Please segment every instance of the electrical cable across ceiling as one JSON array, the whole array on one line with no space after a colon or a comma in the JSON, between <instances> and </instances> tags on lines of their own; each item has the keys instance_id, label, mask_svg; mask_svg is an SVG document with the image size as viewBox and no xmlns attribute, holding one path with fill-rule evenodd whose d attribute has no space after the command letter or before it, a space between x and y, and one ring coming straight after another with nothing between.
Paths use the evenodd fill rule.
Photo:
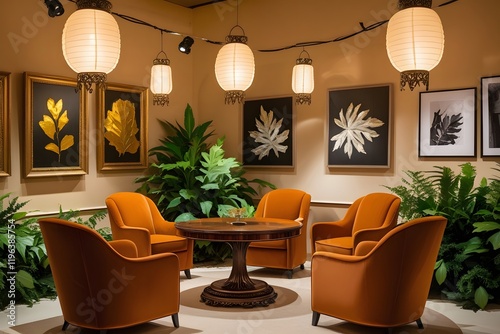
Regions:
<instances>
[{"instance_id":1,"label":"electrical cable across ceiling","mask_svg":"<svg viewBox=\"0 0 500 334\"><path fill-rule=\"evenodd\" d=\"M353 33L335 38L333 39L317 41L307 41L272 49L259 49L254 51L263 52L277 52L295 48L300 48L325 44L339 42L356 36L362 33L373 30L388 23L390 20L382 20L369 25L365 26L363 22L359 22L360 29ZM198 39L211 44L220 45L224 45L226 42L212 40L204 37L194 36L189 34L178 32L164 28L159 27L146 21L128 15L117 13L112 11L111 14L133 23L146 26L165 33L175 35L194 38ZM460 1L458 0L449 0L437 6L438 7L442 7ZM77 0L68 0L76 4Z\"/></svg>"}]
</instances>

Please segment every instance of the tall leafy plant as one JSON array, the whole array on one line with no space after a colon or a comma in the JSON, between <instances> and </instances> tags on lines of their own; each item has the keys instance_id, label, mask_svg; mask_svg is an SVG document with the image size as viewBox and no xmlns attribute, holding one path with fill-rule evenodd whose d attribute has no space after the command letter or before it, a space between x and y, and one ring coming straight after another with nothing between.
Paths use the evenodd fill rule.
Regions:
<instances>
[{"instance_id":1,"label":"tall leafy plant","mask_svg":"<svg viewBox=\"0 0 500 334\"><path fill-rule=\"evenodd\" d=\"M258 194L254 186L276 188L272 184L260 179L245 179L245 171L240 163L234 157L225 157L223 146L224 138L218 138L212 146L207 141L214 134L209 129L211 121L196 125L192 109L188 103L184 113L184 121L183 125L166 121L160 121L166 136L160 140L161 144L149 150L150 156L154 157L155 162L150 164L150 174L137 178L136 182L142 184L137 190L153 198L164 218L171 221L182 221L194 218L225 216L231 208L246 208L247 214L253 214L252 197ZM211 250L202 251L199 242L195 247L195 260L207 260L207 253L215 253ZM219 258L227 257L227 249L222 249Z\"/></svg>"},{"instance_id":2,"label":"tall leafy plant","mask_svg":"<svg viewBox=\"0 0 500 334\"><path fill-rule=\"evenodd\" d=\"M430 215L442 215L448 220L435 269L435 276L434 286L438 286L447 298L462 302L464 308L477 309L484 309L490 300L500 300L500 223L500 179L494 178L489 181L483 177L476 187L476 169L469 162L461 166L460 174L457 174L447 167L437 167L430 171L405 171L407 178L403 178L402 185L387 188L401 197L400 215L404 221Z\"/></svg>"},{"instance_id":3,"label":"tall leafy plant","mask_svg":"<svg viewBox=\"0 0 500 334\"><path fill-rule=\"evenodd\" d=\"M0 274L0 309L4 309L11 303L32 305L42 298L55 298L56 294L44 243L38 225L34 221L29 219L22 221L28 212L20 211L28 202L18 202L18 197L10 198L10 194L0 195L0 266L2 270ZM5 207L4 200L9 200Z\"/></svg>"}]
</instances>

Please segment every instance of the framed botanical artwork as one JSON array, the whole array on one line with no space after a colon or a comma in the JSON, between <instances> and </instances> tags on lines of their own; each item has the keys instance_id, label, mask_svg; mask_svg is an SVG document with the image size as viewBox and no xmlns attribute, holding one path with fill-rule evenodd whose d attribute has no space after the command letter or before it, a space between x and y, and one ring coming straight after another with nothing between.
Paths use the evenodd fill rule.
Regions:
<instances>
[{"instance_id":1,"label":"framed botanical artwork","mask_svg":"<svg viewBox=\"0 0 500 334\"><path fill-rule=\"evenodd\" d=\"M466 88L464 89L446 90L440 91L420 92L419 133L419 157L476 157L476 88Z\"/></svg>"},{"instance_id":2,"label":"framed botanical artwork","mask_svg":"<svg viewBox=\"0 0 500 334\"><path fill-rule=\"evenodd\" d=\"M0 177L10 175L10 127L9 119L10 109L10 73L4 72L0 72L0 151Z\"/></svg>"},{"instance_id":3,"label":"framed botanical artwork","mask_svg":"<svg viewBox=\"0 0 500 334\"><path fill-rule=\"evenodd\" d=\"M482 145L481 156L500 156L500 76L494 76L492 77L485 77L481 78L481 141Z\"/></svg>"},{"instance_id":4,"label":"framed botanical artwork","mask_svg":"<svg viewBox=\"0 0 500 334\"><path fill-rule=\"evenodd\" d=\"M243 137L242 139L243 165L247 167L294 167L293 138L294 134L293 123L293 98L290 96L284 96L251 100L251 99L245 101L243 107Z\"/></svg>"},{"instance_id":5,"label":"framed botanical artwork","mask_svg":"<svg viewBox=\"0 0 500 334\"><path fill-rule=\"evenodd\" d=\"M30 73L25 73L25 104L26 108L25 127L25 177L32 177L76 175L85 175L88 170L87 120L86 97L86 91L75 91L76 81L72 79L55 76L42 75Z\"/></svg>"},{"instance_id":6,"label":"framed botanical artwork","mask_svg":"<svg viewBox=\"0 0 500 334\"><path fill-rule=\"evenodd\" d=\"M147 140L148 88L128 85L108 83L106 89L99 89L97 101L98 125L97 167L99 171L124 170L134 170L147 168L148 164L147 156L148 146Z\"/></svg>"},{"instance_id":7,"label":"framed botanical artwork","mask_svg":"<svg viewBox=\"0 0 500 334\"><path fill-rule=\"evenodd\" d=\"M327 159L328 167L373 168L386 168L390 167L391 109L391 85L383 85L336 89L328 90L328 145Z\"/></svg>"}]
</instances>

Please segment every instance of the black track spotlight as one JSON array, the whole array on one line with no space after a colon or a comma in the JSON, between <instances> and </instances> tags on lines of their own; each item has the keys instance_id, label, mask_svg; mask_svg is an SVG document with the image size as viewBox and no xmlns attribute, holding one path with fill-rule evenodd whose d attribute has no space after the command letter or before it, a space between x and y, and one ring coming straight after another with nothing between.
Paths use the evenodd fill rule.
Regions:
<instances>
[{"instance_id":1,"label":"black track spotlight","mask_svg":"<svg viewBox=\"0 0 500 334\"><path fill-rule=\"evenodd\" d=\"M63 15L64 11L64 9L60 1L56 0L44 0L46 7L47 5L48 11L48 15L51 17L59 16Z\"/></svg>"},{"instance_id":2,"label":"black track spotlight","mask_svg":"<svg viewBox=\"0 0 500 334\"><path fill-rule=\"evenodd\" d=\"M193 38L186 36L179 45L179 51L183 53L188 54L191 52L191 46L192 46L194 42Z\"/></svg>"}]
</instances>

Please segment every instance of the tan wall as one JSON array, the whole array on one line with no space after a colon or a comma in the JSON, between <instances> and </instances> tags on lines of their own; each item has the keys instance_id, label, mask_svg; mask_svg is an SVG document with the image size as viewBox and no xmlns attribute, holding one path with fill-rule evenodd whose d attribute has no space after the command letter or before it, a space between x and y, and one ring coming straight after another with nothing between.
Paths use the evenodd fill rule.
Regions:
<instances>
[{"instance_id":1,"label":"tan wall","mask_svg":"<svg viewBox=\"0 0 500 334\"><path fill-rule=\"evenodd\" d=\"M492 177L495 160L480 158L480 113L479 87L481 76L500 75L500 45L492 38L500 29L500 22L496 17L500 7L498 0L476 1L461 1L436 9L444 25L446 40L445 52L442 61L431 73L430 90L478 87L478 157L469 159L419 159L417 153L419 94L422 89L399 91L399 75L389 62L385 49L386 26L344 41L305 48L313 60L316 78L312 104L295 107L295 167L291 169L251 169L247 176L265 178L280 187L300 188L312 193L313 202L349 203L368 192L387 191L383 186L399 184L403 170L412 169L426 170L438 165L457 166L466 161L472 161L477 167L479 176ZM12 176L0 179L0 192L10 191L26 200L30 200L29 208L45 211L56 211L60 204L65 208L78 209L103 205L104 198L111 192L136 189L133 180L141 173L97 173L96 168L96 151L94 143L89 144L89 175L77 177L24 179L21 175L20 157L23 151L22 137L23 93L22 73L28 71L70 77L74 75L62 58L60 37L65 20L75 8L73 3L65 2L66 16L52 19L42 15L45 11L42 1L25 1L22 6L12 2L6 3L0 14L1 41L0 70L12 72L11 134L12 142ZM240 0L238 22L244 29L255 55L256 71L254 82L247 92L247 99L291 95L291 71L301 48L265 54L256 50L282 47L300 42L332 39L355 32L362 21L366 25L388 18L395 12L395 0L359 0L355 1L325 0L306 1L300 0L273 1L259 0ZM391 167L387 169L327 169L327 147L326 123L327 111L327 91L331 89L380 84L392 84L392 126ZM174 90L171 95L171 106L163 108L149 105L149 147L155 145L161 133L155 119L181 120L186 102L192 105L199 122L213 120L217 136L226 135L225 148L228 154L241 158L241 105L224 105L224 94L216 81L214 71L215 58L221 46L208 43L196 38L190 55L184 55L175 50L182 37L165 35L165 48L171 61L174 75ZM138 18L161 27L222 42L236 22L236 1L232 0L191 10L168 4L161 0L113 1L114 11ZM109 76L110 82L147 86L150 66L159 49L159 32L117 18L122 34L122 54L119 65ZM332 208L316 205L312 207L311 221L334 219L342 216L345 210L342 205ZM36 31L25 37L26 41L15 51L6 36L10 33L22 35L25 22L37 22ZM90 97L89 109L90 127L95 129L94 97Z\"/></svg>"},{"instance_id":2,"label":"tan wall","mask_svg":"<svg viewBox=\"0 0 500 334\"><path fill-rule=\"evenodd\" d=\"M89 175L77 176L24 178L21 158L24 154L24 93L23 72L29 72L75 78L76 74L70 69L63 58L61 46L61 37L64 24L71 13L76 10L76 5L68 1L61 1L65 9L65 15L51 19L42 0L23 0L21 6L21 1L4 3L0 15L0 71L11 72L11 154L12 176L0 178L0 193L12 192L12 196L20 196L20 200L29 202L25 208L30 211L53 212L59 210L59 204L64 209L81 209L103 207L105 196L116 191L135 190L138 185L133 182L136 177L141 175L142 171L98 173L96 165L96 93L90 94L88 99L89 139ZM161 48L159 31L129 22L121 18L117 18L121 34L121 58L115 70L108 75L108 82L149 87L150 69ZM148 111L149 147L158 144L158 139L162 132L157 119L165 119L171 121L182 118L186 103L193 101L193 54L187 56L177 51L177 46L183 37L169 34L163 34L164 50L167 54L173 67L174 89L170 97L170 107L153 106L150 91ZM192 31L192 11L185 8L157 0L121 0L112 2L114 12L142 19L161 28L188 33Z\"/></svg>"},{"instance_id":3,"label":"tan wall","mask_svg":"<svg viewBox=\"0 0 500 334\"><path fill-rule=\"evenodd\" d=\"M469 161L476 165L480 176L491 177L494 173L491 168L496 166L494 160L480 158L480 78L484 76L500 75L500 44L490 38L500 31L500 22L497 18L500 2L493 0L461 1L436 9L444 26L446 43L442 62L430 73L430 90L443 90L478 87L477 138L478 158L448 158L418 159L419 92L424 90L418 87L412 92L399 90L399 74L388 61L385 45L386 24L378 29L344 41L305 48L312 58L315 71L315 87L312 105L300 105L295 108L295 167L291 170L251 169L248 176L265 178L280 187L301 188L311 193L313 202L351 202L368 192L387 191L384 185L393 186L400 183L404 170L427 170L436 165L448 165L456 171L459 164ZM302 48L264 54L256 50L282 47L300 42L334 39L360 30L359 21L368 26L377 21L388 19L395 11L396 1L381 0L347 1L317 0L313 1L289 0L285 1L243 0L239 2L239 22L249 39L248 45L254 50L256 68L254 82L247 92L247 99L276 96L291 95L291 72ZM392 134L391 167L387 169L328 169L326 160L327 142L326 121L328 109L327 93L329 89L375 85L392 84ZM201 115L205 120L213 119L218 133L226 135L226 151L241 158L241 140L242 107L238 105L223 105L223 91L218 87L212 66L220 46L204 45L201 57L197 46L195 64L195 82ZM236 23L236 0L229 4L203 7L195 12L195 32L221 41ZM313 206L311 222L342 216L344 211ZM434 1L435 7L444 1Z\"/></svg>"}]
</instances>

